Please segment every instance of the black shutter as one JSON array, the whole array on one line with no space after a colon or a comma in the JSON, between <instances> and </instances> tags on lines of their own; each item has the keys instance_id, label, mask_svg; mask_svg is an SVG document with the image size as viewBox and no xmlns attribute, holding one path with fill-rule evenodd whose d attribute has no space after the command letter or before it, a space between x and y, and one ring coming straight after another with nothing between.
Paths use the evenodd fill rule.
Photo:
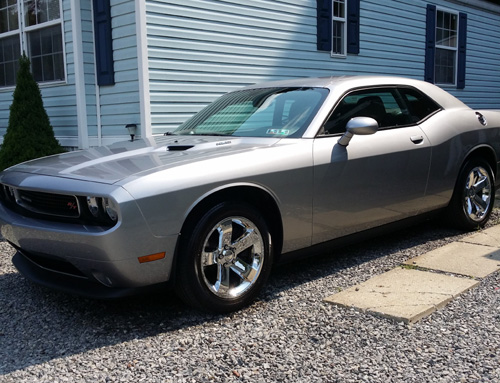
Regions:
<instances>
[{"instance_id":1,"label":"black shutter","mask_svg":"<svg viewBox=\"0 0 500 383\"><path fill-rule=\"evenodd\" d=\"M459 13L459 20L458 43L458 51L457 74L457 89L465 89L466 64L467 26L467 14L463 13Z\"/></svg>"},{"instance_id":2,"label":"black shutter","mask_svg":"<svg viewBox=\"0 0 500 383\"><path fill-rule=\"evenodd\" d=\"M359 54L360 48L359 40L360 30L360 0L348 0L347 5L347 53L354 54Z\"/></svg>"},{"instance_id":3,"label":"black shutter","mask_svg":"<svg viewBox=\"0 0 500 383\"><path fill-rule=\"evenodd\" d=\"M94 34L97 74L97 79L98 85L114 85L114 68L112 42L112 30L111 21L110 0L93 0L94 26Z\"/></svg>"},{"instance_id":4,"label":"black shutter","mask_svg":"<svg viewBox=\"0 0 500 383\"><path fill-rule=\"evenodd\" d=\"M427 6L426 31L425 61L425 71L424 78L426 82L434 83L435 75L434 77L435 54L435 50L436 38L435 34L436 28L436 6L429 4Z\"/></svg>"},{"instance_id":5,"label":"black shutter","mask_svg":"<svg viewBox=\"0 0 500 383\"><path fill-rule=\"evenodd\" d=\"M317 49L320 51L331 51L332 41L332 0L317 0Z\"/></svg>"}]
</instances>

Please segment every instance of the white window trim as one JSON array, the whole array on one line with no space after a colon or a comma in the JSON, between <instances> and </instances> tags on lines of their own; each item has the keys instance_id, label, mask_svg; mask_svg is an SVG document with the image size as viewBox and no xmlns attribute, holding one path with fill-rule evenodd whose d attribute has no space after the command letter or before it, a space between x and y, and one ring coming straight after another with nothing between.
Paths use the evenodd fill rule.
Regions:
<instances>
[{"instance_id":1,"label":"white window trim","mask_svg":"<svg viewBox=\"0 0 500 383\"><path fill-rule=\"evenodd\" d=\"M57 85L66 84L68 79L65 46L64 21L64 12L62 0L59 0L60 17L58 19L50 20L46 22L32 26L25 27L24 10L24 0L17 0L18 14L18 24L19 28L13 31L4 32L0 34L0 38L10 37L14 35L20 36L20 54L26 53L31 61L31 57L29 57L28 44L28 38L27 33L56 25L60 25L61 31L62 46L63 62L64 80L59 80L39 82L38 83L41 88L43 87ZM0 87L0 91L11 90L15 88L15 85L11 86Z\"/></svg>"},{"instance_id":2,"label":"white window trim","mask_svg":"<svg viewBox=\"0 0 500 383\"><path fill-rule=\"evenodd\" d=\"M455 61L453 79L453 83L441 83L437 82L434 84L444 87L456 87L457 83L458 73L458 44L460 25L459 26L460 21L459 12L449 9L440 7L436 7L436 15L435 38L435 50L440 49L445 50L454 51L455 58L454 63ZM437 23L438 17L437 18L438 12L442 12L451 14L455 15L457 19L456 32L456 40L457 42L456 47L444 46L438 44L437 35L437 31L438 27ZM434 62L434 71L436 71L436 62ZM437 75L434 73L435 79Z\"/></svg>"},{"instance_id":3,"label":"white window trim","mask_svg":"<svg viewBox=\"0 0 500 383\"><path fill-rule=\"evenodd\" d=\"M338 17L334 16L334 0L332 0L332 7L331 37L332 35L331 57L343 58L347 58L347 3L349 0L344 1L344 17ZM334 45L333 38L333 25L335 21L343 23L343 34L342 49L343 53L333 52Z\"/></svg>"}]
</instances>

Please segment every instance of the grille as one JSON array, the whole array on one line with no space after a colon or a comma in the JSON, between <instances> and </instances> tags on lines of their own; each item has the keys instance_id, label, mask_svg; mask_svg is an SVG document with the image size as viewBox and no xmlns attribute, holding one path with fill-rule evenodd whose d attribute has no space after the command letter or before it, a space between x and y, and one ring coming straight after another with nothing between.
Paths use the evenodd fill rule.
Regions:
<instances>
[{"instance_id":1,"label":"grille","mask_svg":"<svg viewBox=\"0 0 500 383\"><path fill-rule=\"evenodd\" d=\"M87 278L83 273L70 263L66 261L53 259L40 255L25 252L24 250L18 249L24 256L40 267L46 270L82 278Z\"/></svg>"},{"instance_id":2,"label":"grille","mask_svg":"<svg viewBox=\"0 0 500 383\"><path fill-rule=\"evenodd\" d=\"M80 215L78 200L75 196L38 192L12 188L7 186L8 187L4 187L4 201L11 205L20 207L37 214L71 218L78 218Z\"/></svg>"}]
</instances>

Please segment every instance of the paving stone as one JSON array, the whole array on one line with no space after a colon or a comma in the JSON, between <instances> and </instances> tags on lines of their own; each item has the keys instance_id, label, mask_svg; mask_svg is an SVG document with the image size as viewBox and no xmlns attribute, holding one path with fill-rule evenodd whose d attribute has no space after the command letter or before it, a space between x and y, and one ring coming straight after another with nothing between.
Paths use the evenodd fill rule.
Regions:
<instances>
[{"instance_id":1,"label":"paving stone","mask_svg":"<svg viewBox=\"0 0 500 383\"><path fill-rule=\"evenodd\" d=\"M460 240L460 242L465 242L475 244L488 246L500 248L500 224L487 229L479 231L471 235Z\"/></svg>"},{"instance_id":2,"label":"paving stone","mask_svg":"<svg viewBox=\"0 0 500 383\"><path fill-rule=\"evenodd\" d=\"M490 246L480 245L464 242L454 242L439 248L438 248L422 255L411 259L405 262L407 264L435 270L459 274L467 276L483 278L496 271L500 270L500 249Z\"/></svg>"},{"instance_id":3,"label":"paving stone","mask_svg":"<svg viewBox=\"0 0 500 383\"><path fill-rule=\"evenodd\" d=\"M413 323L430 314L437 309L442 307L455 297L480 283L476 280L417 270L413 269L398 268L374 277L365 282L341 292L328 297L324 301L346 307L353 307L365 312L408 323Z\"/></svg>"}]
</instances>

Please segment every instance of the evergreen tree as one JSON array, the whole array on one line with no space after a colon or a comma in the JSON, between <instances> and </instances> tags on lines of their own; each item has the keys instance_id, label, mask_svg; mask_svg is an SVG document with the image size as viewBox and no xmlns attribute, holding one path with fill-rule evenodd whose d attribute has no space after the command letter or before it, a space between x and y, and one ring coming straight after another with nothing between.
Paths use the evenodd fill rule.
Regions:
<instances>
[{"instance_id":1,"label":"evergreen tree","mask_svg":"<svg viewBox=\"0 0 500 383\"><path fill-rule=\"evenodd\" d=\"M44 108L40 90L30 71L30 61L24 54L19 60L20 65L17 77L16 87L13 94L13 101L10 107L10 112L7 130L0 151L0 170L21 162L53 154L60 153L64 151L56 139L47 114Z\"/></svg>"}]
</instances>

